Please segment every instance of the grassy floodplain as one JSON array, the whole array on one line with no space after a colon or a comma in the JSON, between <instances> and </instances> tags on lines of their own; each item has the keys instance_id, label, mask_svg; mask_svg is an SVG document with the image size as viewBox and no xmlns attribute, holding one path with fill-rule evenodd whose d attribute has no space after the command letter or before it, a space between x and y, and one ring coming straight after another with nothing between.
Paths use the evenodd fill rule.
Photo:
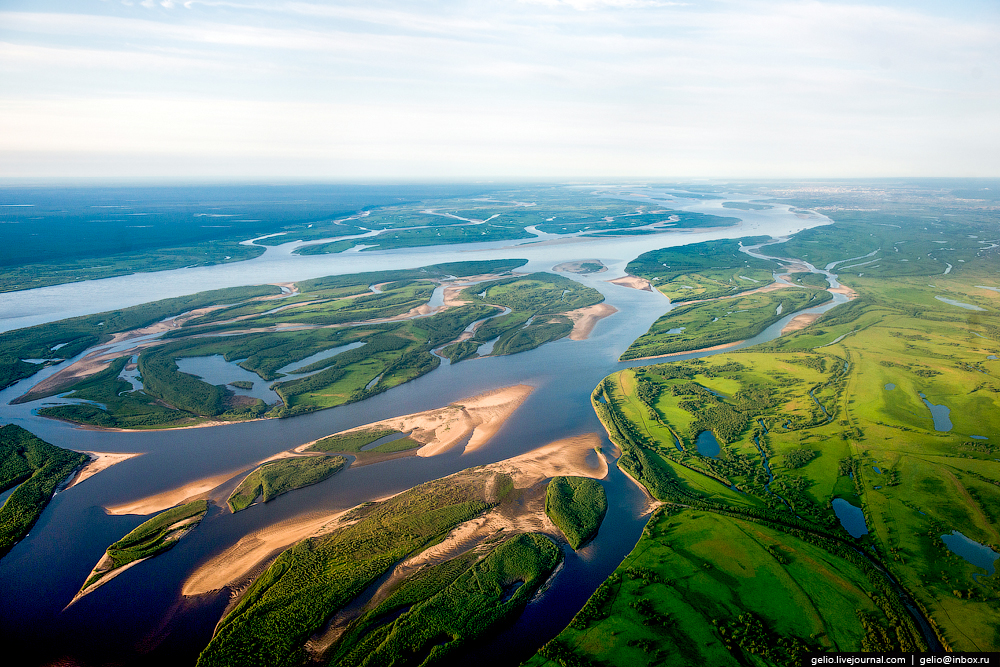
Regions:
<instances>
[{"instance_id":1,"label":"grassy floodplain","mask_svg":"<svg viewBox=\"0 0 1000 667\"><path fill-rule=\"evenodd\" d=\"M917 650L926 644L898 597L903 593L915 602L946 649L980 651L1000 648L1000 574L989 575L951 552L941 538L955 530L1000 552L1000 465L997 460L1000 329L1000 301L992 251L980 244L982 229L966 222L923 224L911 236L947 235L948 242L906 251L899 219L857 215L862 221L811 230L768 252L791 258L807 247L816 266L857 256L835 271L860 296L828 312L810 327L748 350L701 359L629 369L610 376L595 390L593 405L622 453L618 464L665 504L653 517L635 550L564 631L531 661L538 664L794 664L803 650ZM854 539L842 528L830 504L837 497L863 508L868 534ZM708 430L722 447L717 458L700 455L695 440ZM892 240L887 259L863 258L887 239ZM795 283L821 287L818 276L795 274ZM934 419L927 403L949 409L948 421Z\"/></svg>"},{"instance_id":2,"label":"grassy floodplain","mask_svg":"<svg viewBox=\"0 0 1000 667\"><path fill-rule=\"evenodd\" d=\"M145 327L170 317L215 304L280 294L280 288L272 285L230 288L197 293L193 295L157 301L132 307L0 333L0 388L4 388L21 379L29 377L55 361L74 357L92 346L110 340L112 335ZM25 362L24 358L48 360L40 364Z\"/></svg>"},{"instance_id":3,"label":"grassy floodplain","mask_svg":"<svg viewBox=\"0 0 1000 667\"><path fill-rule=\"evenodd\" d=\"M779 290L683 305L662 316L620 356L625 360L671 354L742 341L759 334L772 324L791 313L823 304L833 298L826 290L787 288Z\"/></svg>"},{"instance_id":4,"label":"grassy floodplain","mask_svg":"<svg viewBox=\"0 0 1000 667\"><path fill-rule=\"evenodd\" d=\"M261 664L295 664L305 658L304 643L335 612L353 599L400 560L437 542L455 526L478 515L503 498L492 495L487 488L509 488L495 482L495 474L471 470L420 485L387 500L362 506L341 519L348 524L328 534L301 542L282 553L268 569L254 582L219 624L215 635L198 660L198 666Z\"/></svg>"},{"instance_id":5,"label":"grassy floodplain","mask_svg":"<svg viewBox=\"0 0 1000 667\"><path fill-rule=\"evenodd\" d=\"M165 428L194 425L209 420L228 421L291 416L360 400L409 381L438 367L441 359L431 351L443 347L443 354L455 360L474 355L479 343L498 337L494 354L515 354L563 337L572 330L572 322L562 313L603 301L601 293L561 276L545 273L499 279L469 287L461 293L462 302L435 313L426 306L433 292L459 277L502 274L524 264L525 259L450 263L416 269L335 276L300 282L298 293L278 299L260 297L261 293L273 296L271 286L244 289L247 298L232 290L138 308L119 319L134 323L152 324L156 315L172 312L185 305L214 306L183 319L163 336L164 343L142 350L137 359L143 387L136 392L120 375L129 357L117 359L106 370L50 392L72 390L70 396L89 402L43 408L40 414L85 424L121 428ZM225 385L213 385L178 369L177 359L219 354L270 381L282 403L274 405L238 394ZM281 370L316 354L342 347L340 352L289 372ZM477 322L471 350L455 353L464 331ZM81 349L101 339L95 335L80 344ZM44 326L60 331L65 323ZM496 317L505 308L511 312Z\"/></svg>"},{"instance_id":6,"label":"grassy floodplain","mask_svg":"<svg viewBox=\"0 0 1000 667\"><path fill-rule=\"evenodd\" d=\"M81 589L81 594L88 592L98 584L108 580L115 571L137 561L151 558L172 548L180 538L199 524L208 510L208 502L204 500L197 500L165 511L145 522L108 547L104 556L88 577Z\"/></svg>"},{"instance_id":7,"label":"grassy floodplain","mask_svg":"<svg viewBox=\"0 0 1000 667\"><path fill-rule=\"evenodd\" d=\"M595 537L607 510L607 499L605 491L598 481L590 478L557 476L552 479L546 487L545 508L546 513L553 522L562 532L573 549L577 550Z\"/></svg>"},{"instance_id":8,"label":"grassy floodplain","mask_svg":"<svg viewBox=\"0 0 1000 667\"><path fill-rule=\"evenodd\" d=\"M343 456L308 456L283 459L262 465L241 481L227 501L230 510L235 513L247 508L260 496L265 503L287 492L321 482L342 470L348 462Z\"/></svg>"},{"instance_id":9,"label":"grassy floodplain","mask_svg":"<svg viewBox=\"0 0 1000 667\"><path fill-rule=\"evenodd\" d=\"M491 355L515 354L567 336L572 330L572 321L562 313L600 303L605 299L599 292L562 276L546 273L535 273L527 276L502 279L480 284L463 290L462 296L475 304L486 304L510 309L507 313L490 319L478 325L471 339L445 347L441 353L451 359L452 363L478 356L478 347L485 342L496 339Z\"/></svg>"},{"instance_id":10,"label":"grassy floodplain","mask_svg":"<svg viewBox=\"0 0 1000 667\"><path fill-rule=\"evenodd\" d=\"M674 302L709 299L727 296L762 287L774 282L773 272L778 266L774 262L753 257L740 251L740 247L766 241L769 237L748 237L737 240L719 240L656 250L642 254L626 266L627 273L649 280L654 287Z\"/></svg>"},{"instance_id":11,"label":"grassy floodplain","mask_svg":"<svg viewBox=\"0 0 1000 667\"><path fill-rule=\"evenodd\" d=\"M9 552L28 532L40 516L59 484L76 469L88 460L87 455L60 448L45 442L19 426L9 424L0 427L0 493L15 488L0 508L0 557Z\"/></svg>"}]
</instances>

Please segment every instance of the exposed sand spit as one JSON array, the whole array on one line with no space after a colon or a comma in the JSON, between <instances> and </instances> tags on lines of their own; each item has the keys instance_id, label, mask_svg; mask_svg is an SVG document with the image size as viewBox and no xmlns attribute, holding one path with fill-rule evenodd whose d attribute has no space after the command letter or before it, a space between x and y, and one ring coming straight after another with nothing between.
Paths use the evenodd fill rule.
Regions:
<instances>
[{"instance_id":1,"label":"exposed sand spit","mask_svg":"<svg viewBox=\"0 0 1000 667\"><path fill-rule=\"evenodd\" d=\"M502 473L512 475L516 487L500 504L488 512L455 527L442 541L399 563L367 601L350 605L335 616L329 627L313 636L306 645L307 651L314 656L322 656L342 634L353 620L366 611L375 607L390 594L399 582L425 567L438 564L471 551L487 554L498 538L528 532L544 533L559 542L566 539L545 513L546 480L556 475L577 475L600 479L607 475L608 466L603 456L598 455L596 465L588 465L587 458L602 441L597 433L591 433L557 441L522 455L460 474L494 474L486 482L487 500L497 502L489 497Z\"/></svg>"},{"instance_id":2,"label":"exposed sand spit","mask_svg":"<svg viewBox=\"0 0 1000 667\"><path fill-rule=\"evenodd\" d=\"M595 304L595 305L563 313L573 321L574 325L569 337L572 340L583 340L587 339L597 322L606 317L618 312L616 308L606 303Z\"/></svg>"},{"instance_id":3,"label":"exposed sand spit","mask_svg":"<svg viewBox=\"0 0 1000 667\"><path fill-rule=\"evenodd\" d=\"M796 316L786 324L786 326L781 330L780 335L804 329L805 328L817 320L822 315L818 313L804 313Z\"/></svg>"},{"instance_id":4,"label":"exposed sand spit","mask_svg":"<svg viewBox=\"0 0 1000 667\"><path fill-rule=\"evenodd\" d=\"M623 277L607 281L613 284L646 291L653 291L652 285L648 280L634 276L628 275Z\"/></svg>"},{"instance_id":5,"label":"exposed sand spit","mask_svg":"<svg viewBox=\"0 0 1000 667\"><path fill-rule=\"evenodd\" d=\"M211 490L230 479L241 471L237 470L191 482L176 488L130 502L104 508L108 513L114 515L134 514L145 515L164 510L186 502L206 497Z\"/></svg>"},{"instance_id":6,"label":"exposed sand spit","mask_svg":"<svg viewBox=\"0 0 1000 667\"><path fill-rule=\"evenodd\" d=\"M516 385L495 390L453 403L445 407L376 422L341 432L345 433L380 428L388 428L409 434L410 438L424 445L415 452L417 456L426 457L442 453L457 445L467 438L469 439L464 451L473 451L487 442L535 388L529 385ZM301 452L315 443L311 442L297 447L296 451Z\"/></svg>"},{"instance_id":7,"label":"exposed sand spit","mask_svg":"<svg viewBox=\"0 0 1000 667\"><path fill-rule=\"evenodd\" d=\"M142 455L139 453L111 453L87 451L82 451L91 458L90 462L84 465L65 489L71 488L98 473L116 464L131 458Z\"/></svg>"},{"instance_id":8,"label":"exposed sand spit","mask_svg":"<svg viewBox=\"0 0 1000 667\"><path fill-rule=\"evenodd\" d=\"M583 274L604 272L609 269L599 259L591 259L587 260L580 260L561 263L553 267L553 271ZM588 265L598 265L600 268L593 270Z\"/></svg>"},{"instance_id":9,"label":"exposed sand spit","mask_svg":"<svg viewBox=\"0 0 1000 667\"><path fill-rule=\"evenodd\" d=\"M258 565L277 552L303 539L322 534L340 526L336 522L347 510L330 513L314 513L283 521L245 536L232 546L204 563L188 577L181 590L184 596L195 596L221 589L226 586L238 584Z\"/></svg>"}]
</instances>

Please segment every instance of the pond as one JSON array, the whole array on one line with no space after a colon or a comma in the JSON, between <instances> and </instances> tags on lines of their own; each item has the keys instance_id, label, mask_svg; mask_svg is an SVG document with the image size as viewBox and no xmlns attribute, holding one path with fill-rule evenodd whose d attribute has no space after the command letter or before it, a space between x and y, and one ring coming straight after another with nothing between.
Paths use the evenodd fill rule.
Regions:
<instances>
[{"instance_id":1,"label":"pond","mask_svg":"<svg viewBox=\"0 0 1000 667\"><path fill-rule=\"evenodd\" d=\"M941 296L935 296L936 299L945 303L968 310L977 311L984 311L987 309L974 305L965 303Z\"/></svg>"},{"instance_id":2,"label":"pond","mask_svg":"<svg viewBox=\"0 0 1000 667\"><path fill-rule=\"evenodd\" d=\"M182 358L176 359L177 366L181 372L196 376L213 385L229 385L234 382L241 381L252 383L252 388L246 389L230 386L226 387L238 395L248 396L260 399L269 404L273 404L279 401L278 395L269 388L270 383L264 380L258 375L239 366L237 362L227 362L222 354L206 356Z\"/></svg>"},{"instance_id":3,"label":"pond","mask_svg":"<svg viewBox=\"0 0 1000 667\"><path fill-rule=\"evenodd\" d=\"M930 402L923 393L919 393L920 397L931 412L935 431L947 432L952 430L953 425L950 419L950 408L942 404L935 405Z\"/></svg>"},{"instance_id":4,"label":"pond","mask_svg":"<svg viewBox=\"0 0 1000 667\"><path fill-rule=\"evenodd\" d=\"M884 389L890 391L895 389L896 385L892 383L889 383L885 384Z\"/></svg>"},{"instance_id":5,"label":"pond","mask_svg":"<svg viewBox=\"0 0 1000 667\"><path fill-rule=\"evenodd\" d=\"M719 455L721 448L714 434L710 431L702 431L697 436L695 444L700 455L708 457L715 458Z\"/></svg>"},{"instance_id":6,"label":"pond","mask_svg":"<svg viewBox=\"0 0 1000 667\"><path fill-rule=\"evenodd\" d=\"M995 571L994 563L1000 555L987 546L972 540L957 530L953 530L951 534L940 535L942 540L951 552L959 556L971 564L986 570L989 576L993 575Z\"/></svg>"},{"instance_id":7,"label":"pond","mask_svg":"<svg viewBox=\"0 0 1000 667\"><path fill-rule=\"evenodd\" d=\"M832 505L835 513L844 529L854 538L859 538L869 533L862 509L841 498L833 498Z\"/></svg>"}]
</instances>

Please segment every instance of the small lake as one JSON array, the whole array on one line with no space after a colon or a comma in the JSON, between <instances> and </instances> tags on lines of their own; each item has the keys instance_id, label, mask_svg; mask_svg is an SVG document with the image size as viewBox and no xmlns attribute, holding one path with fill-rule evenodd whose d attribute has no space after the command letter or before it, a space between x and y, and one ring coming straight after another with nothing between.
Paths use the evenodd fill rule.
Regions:
<instances>
[{"instance_id":1,"label":"small lake","mask_svg":"<svg viewBox=\"0 0 1000 667\"><path fill-rule=\"evenodd\" d=\"M942 404L936 405L930 402L923 393L919 393L920 397L931 412L935 431L947 432L952 430L953 425L950 419L950 408Z\"/></svg>"},{"instance_id":2,"label":"small lake","mask_svg":"<svg viewBox=\"0 0 1000 667\"><path fill-rule=\"evenodd\" d=\"M714 434L710 431L703 431L697 435L695 443L697 449L700 455L708 457L715 458L719 455L721 448Z\"/></svg>"},{"instance_id":3,"label":"small lake","mask_svg":"<svg viewBox=\"0 0 1000 667\"><path fill-rule=\"evenodd\" d=\"M314 363L330 358L348 350L355 349L364 345L365 341L358 341L318 352L297 362L293 362L283 367L279 368L277 372L285 376L279 379L285 381L301 377L305 377L314 373L298 373L299 370L305 368Z\"/></svg>"},{"instance_id":4,"label":"small lake","mask_svg":"<svg viewBox=\"0 0 1000 667\"><path fill-rule=\"evenodd\" d=\"M989 547L972 540L957 530L953 530L951 534L940 535L942 540L950 551L977 567L985 569L990 577L995 571L995 562L1000 556Z\"/></svg>"},{"instance_id":5,"label":"small lake","mask_svg":"<svg viewBox=\"0 0 1000 667\"><path fill-rule=\"evenodd\" d=\"M863 511L860 507L855 506L841 498L833 498L832 505L835 513L844 529L854 538L859 538L868 534L868 531Z\"/></svg>"},{"instance_id":6,"label":"small lake","mask_svg":"<svg viewBox=\"0 0 1000 667\"><path fill-rule=\"evenodd\" d=\"M182 358L176 359L177 366L181 372L196 376L213 385L227 385L236 381L244 381L253 383L252 389L244 389L230 386L226 387L239 395L261 399L270 404L276 403L280 400L277 394L268 387L272 384L264 380L257 374L242 368L235 362L227 362L222 354L206 356Z\"/></svg>"},{"instance_id":7,"label":"small lake","mask_svg":"<svg viewBox=\"0 0 1000 667\"><path fill-rule=\"evenodd\" d=\"M973 311L985 311L986 309L975 305L969 304L940 296L935 296L935 299L954 306Z\"/></svg>"},{"instance_id":8,"label":"small lake","mask_svg":"<svg viewBox=\"0 0 1000 667\"><path fill-rule=\"evenodd\" d=\"M889 383L885 384L884 389L888 391L894 390L896 387L896 385L892 383Z\"/></svg>"}]
</instances>

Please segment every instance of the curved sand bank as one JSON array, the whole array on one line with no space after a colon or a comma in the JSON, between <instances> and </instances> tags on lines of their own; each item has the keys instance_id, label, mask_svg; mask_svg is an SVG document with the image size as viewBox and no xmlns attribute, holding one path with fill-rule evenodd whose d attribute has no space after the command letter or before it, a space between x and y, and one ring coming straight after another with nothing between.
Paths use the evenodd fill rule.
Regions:
<instances>
[{"instance_id":1,"label":"curved sand bank","mask_svg":"<svg viewBox=\"0 0 1000 667\"><path fill-rule=\"evenodd\" d=\"M795 331L802 330L817 320L823 314L817 313L805 313L796 316L785 325L781 330L780 335L784 335Z\"/></svg>"},{"instance_id":2,"label":"curved sand bank","mask_svg":"<svg viewBox=\"0 0 1000 667\"><path fill-rule=\"evenodd\" d=\"M262 529L243 537L235 544L202 564L185 581L181 591L184 596L194 596L222 589L228 585L236 585L250 575L257 566L276 553L301 540L322 534L340 526L336 521L349 510L330 513L313 513L287 520Z\"/></svg>"},{"instance_id":3,"label":"curved sand bank","mask_svg":"<svg viewBox=\"0 0 1000 667\"><path fill-rule=\"evenodd\" d=\"M651 283L645 279L630 275L627 275L620 278L606 281L607 282L621 286L647 291L653 291Z\"/></svg>"},{"instance_id":4,"label":"curved sand bank","mask_svg":"<svg viewBox=\"0 0 1000 667\"><path fill-rule=\"evenodd\" d=\"M408 434L410 438L424 445L415 452L417 456L426 457L443 453L468 438L464 451L470 452L484 445L498 430L534 389L531 385L517 385L491 391L459 401L445 407L371 423L338 433L342 434L379 428L389 428ZM313 441L297 447L295 451L302 452L317 441Z\"/></svg>"},{"instance_id":5,"label":"curved sand bank","mask_svg":"<svg viewBox=\"0 0 1000 667\"><path fill-rule=\"evenodd\" d=\"M489 513L458 526L443 541L400 564L396 569L386 585L430 562L438 562L475 547L484 539L501 529L512 532L542 531L559 538L559 532L544 513L544 487L533 491L529 488L555 475L577 475L601 479L607 475L608 463L599 455L597 465L588 465L587 458L602 441L595 432L558 441L519 456L486 466L482 470L487 473L506 473L513 477L518 488L528 490L522 496L523 503L502 504ZM270 557L301 540L323 534L350 524L339 519L350 510L308 514L278 523L241 538L237 543L204 563L186 580L182 588L182 595L193 596L215 591L227 586L238 588ZM487 495L491 485L487 482Z\"/></svg>"},{"instance_id":6,"label":"curved sand bank","mask_svg":"<svg viewBox=\"0 0 1000 667\"><path fill-rule=\"evenodd\" d=\"M90 462L84 465L65 488L64 490L71 488L98 473L110 467L128 459L142 455L139 453L111 453L88 451L80 452L86 454L91 458Z\"/></svg>"},{"instance_id":7,"label":"curved sand bank","mask_svg":"<svg viewBox=\"0 0 1000 667\"><path fill-rule=\"evenodd\" d=\"M179 487L156 494L118 505L105 507L108 514L115 515L136 514L145 515L164 510L179 504L206 497L212 489L229 480L239 473L241 469L194 481Z\"/></svg>"},{"instance_id":8,"label":"curved sand bank","mask_svg":"<svg viewBox=\"0 0 1000 667\"><path fill-rule=\"evenodd\" d=\"M619 311L615 307L605 303L601 303L564 313L568 317L573 321L574 325L569 337L572 340L583 340L587 339L597 322Z\"/></svg>"}]
</instances>

